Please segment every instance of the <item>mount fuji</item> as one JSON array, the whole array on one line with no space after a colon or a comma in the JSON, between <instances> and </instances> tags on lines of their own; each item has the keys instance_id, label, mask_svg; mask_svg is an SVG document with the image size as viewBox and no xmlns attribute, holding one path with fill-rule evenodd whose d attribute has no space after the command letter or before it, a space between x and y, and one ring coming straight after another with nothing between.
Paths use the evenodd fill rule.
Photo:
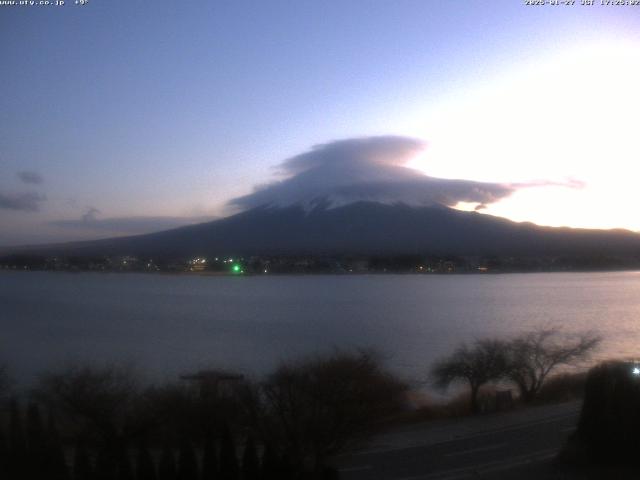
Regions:
<instances>
[{"instance_id":1,"label":"mount fuji","mask_svg":"<svg viewBox=\"0 0 640 480\"><path fill-rule=\"evenodd\" d=\"M133 255L175 257L188 257L202 255L375 255L409 254L476 256L512 256L531 257L572 255L611 256L640 258L640 235L626 230L597 230L543 227L528 223L518 223L505 219L475 212L460 211L440 205L422 206L361 201L331 208L319 201L313 209L300 205L281 207L259 207L219 220L150 234L42 247L35 250L51 254L84 255Z\"/></svg>"}]
</instances>

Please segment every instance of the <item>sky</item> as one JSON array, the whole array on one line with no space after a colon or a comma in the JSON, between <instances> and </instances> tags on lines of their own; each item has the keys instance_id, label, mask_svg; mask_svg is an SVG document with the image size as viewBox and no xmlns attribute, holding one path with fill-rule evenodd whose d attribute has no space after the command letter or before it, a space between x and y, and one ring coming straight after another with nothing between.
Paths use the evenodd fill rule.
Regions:
<instances>
[{"instance_id":1,"label":"sky","mask_svg":"<svg viewBox=\"0 0 640 480\"><path fill-rule=\"evenodd\" d=\"M318 0L204 2L89 0L83 6L67 0L65 6L0 6L0 241L0 245L31 244L142 233L223 217L263 203L313 202L326 193L334 206L360 199L426 204L433 202L543 225L640 230L640 217L635 213L640 144L637 140L640 108L640 6L576 5L527 6L524 1Z\"/></svg>"}]
</instances>

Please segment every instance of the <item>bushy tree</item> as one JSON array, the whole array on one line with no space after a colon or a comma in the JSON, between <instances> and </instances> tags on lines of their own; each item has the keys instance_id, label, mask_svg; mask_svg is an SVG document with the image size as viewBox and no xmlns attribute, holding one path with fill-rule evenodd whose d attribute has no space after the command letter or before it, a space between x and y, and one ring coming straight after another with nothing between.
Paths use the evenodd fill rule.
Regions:
<instances>
[{"instance_id":1,"label":"bushy tree","mask_svg":"<svg viewBox=\"0 0 640 480\"><path fill-rule=\"evenodd\" d=\"M78 367L74 366L59 372L51 372L42 376L36 391L36 397L75 422L79 430L84 434L88 433L99 437L103 443L116 443L118 438L122 436L126 421L130 416L131 407L138 394L138 381L130 368L119 366L94 367L90 366Z\"/></svg>"},{"instance_id":2,"label":"bushy tree","mask_svg":"<svg viewBox=\"0 0 640 480\"><path fill-rule=\"evenodd\" d=\"M206 425L202 410L203 406L194 387L183 384L172 383L150 387L143 392L136 405L135 416L139 418L146 418L150 427L158 429L166 439L177 445L185 436L196 439Z\"/></svg>"},{"instance_id":3,"label":"bushy tree","mask_svg":"<svg viewBox=\"0 0 640 480\"><path fill-rule=\"evenodd\" d=\"M584 399L576 431L570 437L559 457L560 461L578 464L583 467L591 465L625 466L629 469L617 473L615 469L602 470L590 478L639 478L640 460L638 449L640 442L640 378L635 372L639 365L636 361L608 361L591 368L587 375L584 394Z\"/></svg>"},{"instance_id":4,"label":"bushy tree","mask_svg":"<svg viewBox=\"0 0 640 480\"><path fill-rule=\"evenodd\" d=\"M556 328L541 328L517 337L510 341L508 345L508 355L506 377L513 381L519 390L521 399L525 402L530 402L535 399L545 381L553 370L562 365L573 365L587 358L600 343L602 338L591 332L581 334L574 338L569 337Z\"/></svg>"},{"instance_id":5,"label":"bushy tree","mask_svg":"<svg viewBox=\"0 0 640 480\"><path fill-rule=\"evenodd\" d=\"M383 367L379 357L371 352L347 353L337 352L330 356L314 358L290 365L283 365L263 384L264 413L272 421L269 431L279 433L283 451L287 453L296 469L318 471L322 469L328 457L344 451L373 430L380 421L404 408L406 385Z\"/></svg>"}]
</instances>

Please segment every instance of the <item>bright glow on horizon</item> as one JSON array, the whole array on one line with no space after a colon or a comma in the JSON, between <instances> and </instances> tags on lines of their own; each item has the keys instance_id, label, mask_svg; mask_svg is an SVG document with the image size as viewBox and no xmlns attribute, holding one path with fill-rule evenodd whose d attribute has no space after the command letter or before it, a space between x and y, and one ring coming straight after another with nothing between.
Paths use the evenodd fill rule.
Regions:
<instances>
[{"instance_id":1,"label":"bright glow on horizon","mask_svg":"<svg viewBox=\"0 0 640 480\"><path fill-rule=\"evenodd\" d=\"M364 10L360 2L254 2L248 22L246 6L233 2L200 2L196 8L178 9L170 1L152 10L132 3L126 15L113 15L108 1L53 18L45 9L8 9L4 32L7 72L1 95L4 114L0 186L0 247L95 239L150 233L237 214L242 208L232 200L251 195L263 186L285 178L278 165L319 145L366 137L398 136L424 140L428 145L424 155L412 164L442 184L459 179L490 183L497 192L501 182L517 184L482 200L489 205L482 212L540 224L605 228L622 227L640 230L640 220L635 211L635 165L640 159L636 116L640 109L640 17L634 7L529 8L511 0L465 2L465 8L453 2L377 2ZM367 192L382 193L374 174L363 168L339 199L367 198ZM407 190L389 180L387 193L369 198L392 202L420 198L420 186ZM546 180L559 184L573 178L586 184L583 189L554 186L519 188L518 184ZM299 192L321 197L323 175L315 176L317 195L308 181ZM24 31L33 33L30 55L20 54ZM73 82L91 73L92 82ZM476 204L458 206L472 211ZM474 193L460 198L479 199ZM66 45L61 50L53 37Z\"/></svg>"},{"instance_id":2,"label":"bright glow on horizon","mask_svg":"<svg viewBox=\"0 0 640 480\"><path fill-rule=\"evenodd\" d=\"M420 135L430 143L424 154L409 165L433 176L503 182L529 182L542 179L561 182L573 179L586 183L583 189L550 186L521 189L511 197L489 206L483 212L522 221L531 221L543 225L600 228L626 228L640 231L640 219L636 214L637 203L632 196L637 187L635 166L640 159L640 144L637 140L640 105L640 45L627 41L614 41L584 47L526 64L498 78L492 78L449 99L427 114L420 123Z\"/></svg>"}]
</instances>

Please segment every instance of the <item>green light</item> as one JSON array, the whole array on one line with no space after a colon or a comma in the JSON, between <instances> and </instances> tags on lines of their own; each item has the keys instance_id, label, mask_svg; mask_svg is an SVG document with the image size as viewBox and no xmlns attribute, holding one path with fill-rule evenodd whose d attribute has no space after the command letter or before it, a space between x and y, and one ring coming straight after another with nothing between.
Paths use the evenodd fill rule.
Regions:
<instances>
[{"instance_id":1,"label":"green light","mask_svg":"<svg viewBox=\"0 0 640 480\"><path fill-rule=\"evenodd\" d=\"M239 265L235 264L236 265L233 265L232 269L234 273L239 273L241 271L241 267Z\"/></svg>"}]
</instances>

